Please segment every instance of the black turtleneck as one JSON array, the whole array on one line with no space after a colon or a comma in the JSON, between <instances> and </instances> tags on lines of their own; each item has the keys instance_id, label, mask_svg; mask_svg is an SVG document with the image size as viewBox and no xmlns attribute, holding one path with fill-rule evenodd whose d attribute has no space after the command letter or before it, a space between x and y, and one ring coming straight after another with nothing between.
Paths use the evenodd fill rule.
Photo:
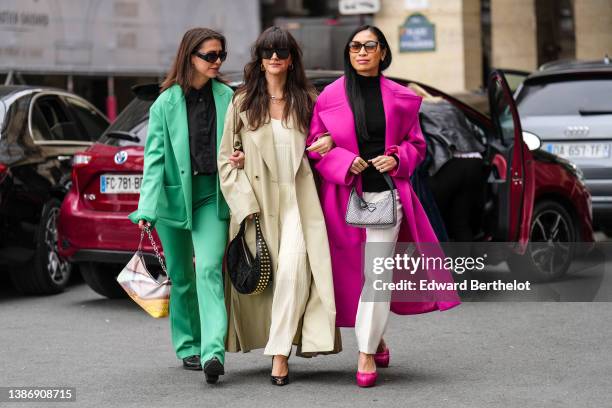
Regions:
<instances>
[{"instance_id":1,"label":"black turtleneck","mask_svg":"<svg viewBox=\"0 0 612 408\"><path fill-rule=\"evenodd\" d=\"M385 148L385 136L386 124L385 115L380 85L380 76L369 77L357 75L357 82L363 96L366 121L367 135L358 135L358 144L360 155L366 161L384 154ZM362 184L364 192L379 192L388 190L389 188L382 175L371 163L368 168L362 172Z\"/></svg>"}]
</instances>

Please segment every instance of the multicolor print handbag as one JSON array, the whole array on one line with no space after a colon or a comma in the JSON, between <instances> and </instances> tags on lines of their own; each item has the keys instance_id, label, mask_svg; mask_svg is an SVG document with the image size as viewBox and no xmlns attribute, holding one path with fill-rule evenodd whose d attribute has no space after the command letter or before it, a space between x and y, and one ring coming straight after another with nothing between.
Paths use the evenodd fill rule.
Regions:
<instances>
[{"instance_id":1,"label":"multicolor print handbag","mask_svg":"<svg viewBox=\"0 0 612 408\"><path fill-rule=\"evenodd\" d=\"M166 266L160 254L151 232L150 227L146 226L141 231L140 243L136 252L128 263L117 277L117 281L132 299L154 318L168 317L171 283L168 277ZM142 244L145 232L147 233L157 258L164 273L159 275L157 280L148 271L142 252Z\"/></svg>"}]
</instances>

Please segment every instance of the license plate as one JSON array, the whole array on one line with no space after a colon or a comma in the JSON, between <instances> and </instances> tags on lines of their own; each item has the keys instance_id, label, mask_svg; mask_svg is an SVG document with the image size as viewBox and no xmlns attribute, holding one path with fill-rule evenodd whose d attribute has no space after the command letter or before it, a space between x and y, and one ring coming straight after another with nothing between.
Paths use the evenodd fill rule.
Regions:
<instances>
[{"instance_id":1,"label":"license plate","mask_svg":"<svg viewBox=\"0 0 612 408\"><path fill-rule=\"evenodd\" d=\"M105 174L100 177L100 192L106 194L137 194L139 193L143 177L142 175L113 175Z\"/></svg>"},{"instance_id":2,"label":"license plate","mask_svg":"<svg viewBox=\"0 0 612 408\"><path fill-rule=\"evenodd\" d=\"M577 158L582 159L589 159L608 158L610 157L611 145L610 143L598 143L594 142L592 143L550 143L546 145L546 150L552 153L566 158L573 159Z\"/></svg>"}]
</instances>

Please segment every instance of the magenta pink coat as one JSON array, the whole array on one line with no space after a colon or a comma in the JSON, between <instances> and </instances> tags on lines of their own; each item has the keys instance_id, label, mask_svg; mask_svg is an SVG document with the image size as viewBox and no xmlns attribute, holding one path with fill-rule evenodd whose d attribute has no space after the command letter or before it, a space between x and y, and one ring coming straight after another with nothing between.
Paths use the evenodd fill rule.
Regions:
<instances>
[{"instance_id":1,"label":"magenta pink coat","mask_svg":"<svg viewBox=\"0 0 612 408\"><path fill-rule=\"evenodd\" d=\"M352 111L345 92L343 76L325 88L318 98L314 110L307 145L313 143L321 133L330 132L336 147L322 157L317 153L308 154L320 176L320 198L326 221L331 253L336 306L336 321L338 327L353 327L363 283L363 261L362 246L365 241L365 229L348 226L344 220L351 187L355 181L357 190L361 194L361 177L354 176L349 170L353 161L359 154L357 139ZM410 184L410 175L424 158L426 146L419 124L418 115L421 99L408 89L388 79L381 75L381 90L386 121L385 154L395 154L399 159L399 164L390 174L397 188L404 212L398 242L414 242L421 254L431 250L422 250L417 243L437 243L437 239L425 213ZM398 314L416 314L452 308L460 303L455 290L429 293L424 301L393 301L397 297L392 297L391 310ZM449 270L421 270L422 276L441 282L454 282Z\"/></svg>"}]
</instances>

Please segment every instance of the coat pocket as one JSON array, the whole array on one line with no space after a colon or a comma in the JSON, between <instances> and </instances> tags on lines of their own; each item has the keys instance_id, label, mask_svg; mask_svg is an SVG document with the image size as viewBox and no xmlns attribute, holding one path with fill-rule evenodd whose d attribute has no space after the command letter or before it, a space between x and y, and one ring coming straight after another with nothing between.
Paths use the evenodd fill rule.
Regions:
<instances>
[{"instance_id":1,"label":"coat pocket","mask_svg":"<svg viewBox=\"0 0 612 408\"><path fill-rule=\"evenodd\" d=\"M187 218L186 215L185 200L183 190L181 185L173 185L171 186L164 186L159 199L157 211L158 217L174 220L179 222L183 221Z\"/></svg>"}]
</instances>

